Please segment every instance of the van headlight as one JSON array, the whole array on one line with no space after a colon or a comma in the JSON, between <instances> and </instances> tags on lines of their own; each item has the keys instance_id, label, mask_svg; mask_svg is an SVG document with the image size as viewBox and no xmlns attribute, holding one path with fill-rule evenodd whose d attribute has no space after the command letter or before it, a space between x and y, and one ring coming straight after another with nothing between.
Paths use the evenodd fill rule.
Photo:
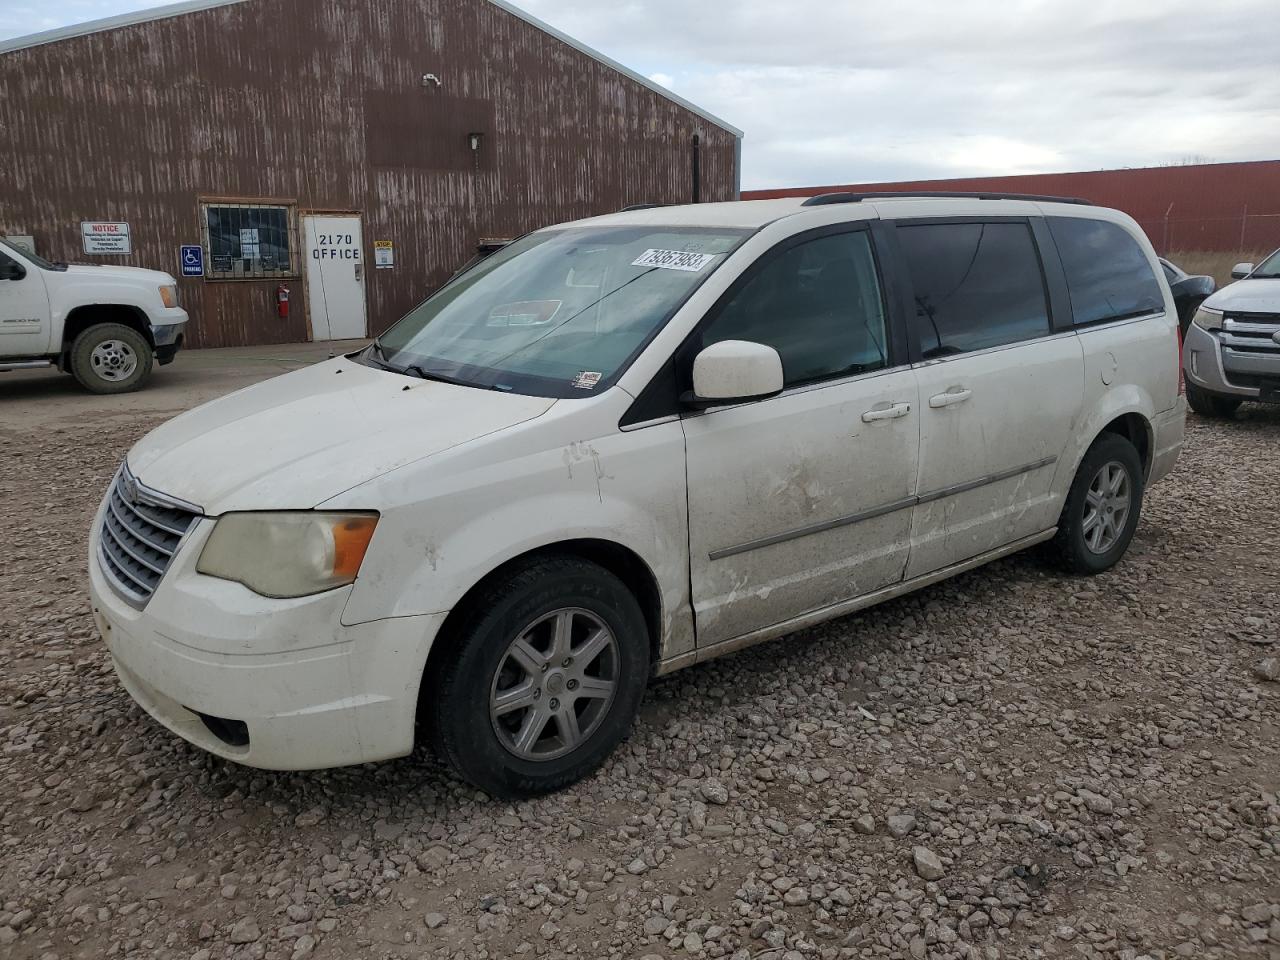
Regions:
<instances>
[{"instance_id":1,"label":"van headlight","mask_svg":"<svg viewBox=\"0 0 1280 960\"><path fill-rule=\"evenodd\" d=\"M219 518L200 555L196 568L199 573L238 582L261 595L274 598L292 598L314 594L352 583L356 578L378 521L377 513L338 513L301 511L274 513L229 513Z\"/></svg>"},{"instance_id":2,"label":"van headlight","mask_svg":"<svg viewBox=\"0 0 1280 960\"><path fill-rule=\"evenodd\" d=\"M1194 324L1206 330L1218 330L1222 329L1223 311L1211 308L1199 306L1191 320Z\"/></svg>"}]
</instances>

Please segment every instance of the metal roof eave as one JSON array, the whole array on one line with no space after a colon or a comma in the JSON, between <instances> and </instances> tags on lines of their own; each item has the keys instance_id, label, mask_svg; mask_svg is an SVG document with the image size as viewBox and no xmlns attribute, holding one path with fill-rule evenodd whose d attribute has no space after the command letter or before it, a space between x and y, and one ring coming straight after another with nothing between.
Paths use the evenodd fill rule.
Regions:
<instances>
[{"instance_id":1,"label":"metal roof eave","mask_svg":"<svg viewBox=\"0 0 1280 960\"><path fill-rule=\"evenodd\" d=\"M186 0L178 3L128 13L37 33L0 42L0 54L7 53L115 29L241 3L249 0ZM577 40L505 0L486 0L489 2L571 47L648 88L739 138L744 136L743 131L613 59Z\"/></svg>"},{"instance_id":2,"label":"metal roof eave","mask_svg":"<svg viewBox=\"0 0 1280 960\"><path fill-rule=\"evenodd\" d=\"M745 136L742 130L606 55L581 42L505 0L487 0L491 3L603 64L635 81L739 138Z\"/></svg>"},{"instance_id":3,"label":"metal roof eave","mask_svg":"<svg viewBox=\"0 0 1280 960\"><path fill-rule=\"evenodd\" d=\"M178 3L136 11L6 40L0 41L0 54L26 49L73 38L206 10L246 2L248 0L186 0Z\"/></svg>"}]
</instances>

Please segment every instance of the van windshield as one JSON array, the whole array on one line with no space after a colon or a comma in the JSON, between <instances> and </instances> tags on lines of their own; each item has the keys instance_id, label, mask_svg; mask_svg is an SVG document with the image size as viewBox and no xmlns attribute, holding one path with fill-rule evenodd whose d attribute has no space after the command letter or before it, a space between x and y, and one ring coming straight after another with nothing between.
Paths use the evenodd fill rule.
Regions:
<instances>
[{"instance_id":1,"label":"van windshield","mask_svg":"<svg viewBox=\"0 0 1280 960\"><path fill-rule=\"evenodd\" d=\"M660 226L581 227L539 232L516 241L460 275L411 312L369 348L368 358L400 372L478 387L549 397L588 396L607 388L674 313L751 231Z\"/></svg>"}]
</instances>

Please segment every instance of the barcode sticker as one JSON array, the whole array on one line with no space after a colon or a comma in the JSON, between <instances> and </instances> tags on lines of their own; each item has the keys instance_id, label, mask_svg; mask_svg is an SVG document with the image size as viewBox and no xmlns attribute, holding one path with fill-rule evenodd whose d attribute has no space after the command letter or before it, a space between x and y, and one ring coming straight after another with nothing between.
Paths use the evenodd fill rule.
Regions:
<instances>
[{"instance_id":1,"label":"barcode sticker","mask_svg":"<svg viewBox=\"0 0 1280 960\"><path fill-rule=\"evenodd\" d=\"M632 262L632 266L653 267L689 272L699 272L716 259L716 255L685 251L678 251L655 249L649 249Z\"/></svg>"}]
</instances>

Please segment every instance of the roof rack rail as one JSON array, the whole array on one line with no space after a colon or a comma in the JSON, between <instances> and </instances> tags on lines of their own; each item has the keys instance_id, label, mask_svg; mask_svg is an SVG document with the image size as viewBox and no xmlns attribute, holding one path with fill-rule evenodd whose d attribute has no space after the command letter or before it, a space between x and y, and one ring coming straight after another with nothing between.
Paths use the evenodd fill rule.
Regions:
<instances>
[{"instance_id":1,"label":"roof rack rail","mask_svg":"<svg viewBox=\"0 0 1280 960\"><path fill-rule=\"evenodd\" d=\"M620 212L631 212L664 207L669 204L660 203L640 203L629 205L624 207Z\"/></svg>"},{"instance_id":2,"label":"roof rack rail","mask_svg":"<svg viewBox=\"0 0 1280 960\"><path fill-rule=\"evenodd\" d=\"M869 201L880 199L915 198L944 198L994 200L1018 200L1063 203L1082 205L1093 205L1090 201L1080 198L1011 193L982 192L922 191L886 191L882 192L842 192L817 195L808 197L801 206L809 207Z\"/></svg>"}]
</instances>

